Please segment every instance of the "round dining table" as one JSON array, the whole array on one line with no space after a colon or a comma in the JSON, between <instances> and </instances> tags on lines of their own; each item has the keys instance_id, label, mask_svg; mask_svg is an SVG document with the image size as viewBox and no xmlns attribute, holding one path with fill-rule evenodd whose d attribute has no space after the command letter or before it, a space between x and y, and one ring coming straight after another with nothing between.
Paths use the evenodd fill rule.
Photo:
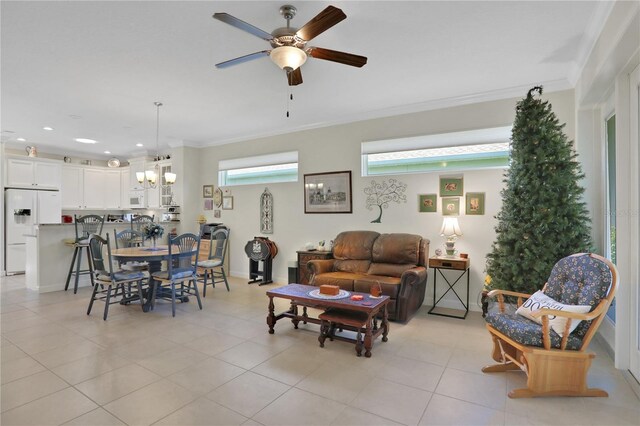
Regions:
<instances>
[{"instance_id":1,"label":"round dining table","mask_svg":"<svg viewBox=\"0 0 640 426\"><path fill-rule=\"evenodd\" d=\"M159 245L155 247L130 247L113 249L110 254L119 261L124 262L147 262L149 267L148 269L149 275L149 289L143 295L145 300L141 300L143 311L146 312L153 309L155 302L155 298L163 295L158 293L156 289L159 282L152 278L152 274L162 270L162 261L169 260L170 256L169 254L168 245ZM185 298L184 302L188 302L188 298ZM177 249L175 254L179 253Z\"/></svg>"}]
</instances>

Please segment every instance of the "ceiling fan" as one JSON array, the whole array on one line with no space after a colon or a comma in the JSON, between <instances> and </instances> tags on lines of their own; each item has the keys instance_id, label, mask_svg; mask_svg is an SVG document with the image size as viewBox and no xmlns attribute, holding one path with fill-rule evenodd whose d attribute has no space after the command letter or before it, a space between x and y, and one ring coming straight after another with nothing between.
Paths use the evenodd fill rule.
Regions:
<instances>
[{"instance_id":1,"label":"ceiling fan","mask_svg":"<svg viewBox=\"0 0 640 426\"><path fill-rule=\"evenodd\" d=\"M225 68L266 56L270 57L274 63L286 72L288 83L291 87L303 83L300 67L305 62L308 56L318 59L328 60L356 67L361 67L367 63L367 57L306 45L314 38L346 18L342 10L333 6L329 6L299 29L290 27L290 20L295 16L297 9L291 5L284 5L280 8L280 12L287 22L287 26L275 29L271 34L226 13L214 13L213 18L221 21L269 42L273 49L260 51L216 64L216 68Z\"/></svg>"}]
</instances>

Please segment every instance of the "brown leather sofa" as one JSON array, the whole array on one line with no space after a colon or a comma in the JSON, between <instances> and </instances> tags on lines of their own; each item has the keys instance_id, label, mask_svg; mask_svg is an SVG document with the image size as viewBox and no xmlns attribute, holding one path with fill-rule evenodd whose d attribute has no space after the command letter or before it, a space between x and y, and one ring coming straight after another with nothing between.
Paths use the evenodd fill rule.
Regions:
<instances>
[{"instance_id":1,"label":"brown leather sofa","mask_svg":"<svg viewBox=\"0 0 640 426\"><path fill-rule=\"evenodd\" d=\"M324 284L336 285L345 290L369 293L372 284L380 283L383 294L392 297L388 306L390 319L405 322L420 308L424 300L427 278L427 264L429 252L429 240L418 235L397 233L382 234L372 231L347 231L339 234L334 241L333 252L334 259L309 261L307 265L312 275L311 284L318 286Z\"/></svg>"}]
</instances>

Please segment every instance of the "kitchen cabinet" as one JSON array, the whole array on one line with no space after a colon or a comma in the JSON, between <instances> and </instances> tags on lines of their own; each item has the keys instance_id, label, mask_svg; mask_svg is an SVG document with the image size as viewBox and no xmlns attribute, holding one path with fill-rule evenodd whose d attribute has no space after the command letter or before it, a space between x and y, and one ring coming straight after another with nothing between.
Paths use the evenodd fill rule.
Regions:
<instances>
[{"instance_id":1,"label":"kitchen cabinet","mask_svg":"<svg viewBox=\"0 0 640 426\"><path fill-rule=\"evenodd\" d=\"M120 203L122 209L127 209L131 208L130 203L129 193L130 189L130 168L120 168L121 178L121 188L120 186L121 205Z\"/></svg>"},{"instance_id":2,"label":"kitchen cabinet","mask_svg":"<svg viewBox=\"0 0 640 426\"><path fill-rule=\"evenodd\" d=\"M84 169L84 184L83 188L84 202L84 208L89 209L103 209L105 206L104 198L105 194L105 171L100 169Z\"/></svg>"},{"instance_id":3,"label":"kitchen cabinet","mask_svg":"<svg viewBox=\"0 0 640 426\"><path fill-rule=\"evenodd\" d=\"M61 173L62 167L60 163L53 161L41 161L26 159L9 158L7 161L7 182L5 186L10 187L23 187L42 189L60 189L61 185Z\"/></svg>"},{"instance_id":4,"label":"kitchen cabinet","mask_svg":"<svg viewBox=\"0 0 640 426\"><path fill-rule=\"evenodd\" d=\"M172 172L172 167L171 163L166 161L158 162L160 171L160 187L159 191L160 203L160 207L166 207L170 206L173 198L172 193L172 185L168 185L164 177L166 173Z\"/></svg>"},{"instance_id":5,"label":"kitchen cabinet","mask_svg":"<svg viewBox=\"0 0 640 426\"><path fill-rule=\"evenodd\" d=\"M62 181L61 187L62 209L80 209L84 207L84 180L84 170L82 167L68 166L63 166L61 171Z\"/></svg>"},{"instance_id":6,"label":"kitchen cabinet","mask_svg":"<svg viewBox=\"0 0 640 426\"><path fill-rule=\"evenodd\" d=\"M103 194L104 208L109 209L121 209L121 174L119 170L108 170L103 172L104 174L104 185Z\"/></svg>"}]
</instances>

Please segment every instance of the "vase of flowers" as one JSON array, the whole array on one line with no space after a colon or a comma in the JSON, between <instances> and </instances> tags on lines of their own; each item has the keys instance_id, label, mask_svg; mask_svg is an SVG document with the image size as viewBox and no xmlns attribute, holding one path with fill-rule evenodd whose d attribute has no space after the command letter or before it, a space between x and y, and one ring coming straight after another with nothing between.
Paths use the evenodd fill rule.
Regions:
<instances>
[{"instance_id":1,"label":"vase of flowers","mask_svg":"<svg viewBox=\"0 0 640 426\"><path fill-rule=\"evenodd\" d=\"M146 239L151 239L153 243L153 248L156 249L157 238L162 237L164 232L164 228L157 224L153 223L149 223L143 228L144 234Z\"/></svg>"}]
</instances>

